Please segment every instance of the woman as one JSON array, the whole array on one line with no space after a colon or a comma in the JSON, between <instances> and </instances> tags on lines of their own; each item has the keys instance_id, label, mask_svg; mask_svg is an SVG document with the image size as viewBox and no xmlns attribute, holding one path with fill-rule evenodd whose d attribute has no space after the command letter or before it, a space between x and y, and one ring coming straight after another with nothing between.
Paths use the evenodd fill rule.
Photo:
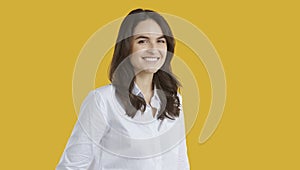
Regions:
<instances>
[{"instance_id":1,"label":"woman","mask_svg":"<svg viewBox=\"0 0 300 170\"><path fill-rule=\"evenodd\" d=\"M179 83L172 74L170 63L174 53L175 41L169 26L163 17L154 11L148 10L137 9L130 12L124 19L121 25L114 51L112 62L110 68L110 75L111 84L92 90L84 100L80 109L79 117L56 170L71 169L112 170L185 170L189 169L189 165L186 146L184 123L184 119L181 104L181 97L178 91Z\"/></svg>"}]
</instances>

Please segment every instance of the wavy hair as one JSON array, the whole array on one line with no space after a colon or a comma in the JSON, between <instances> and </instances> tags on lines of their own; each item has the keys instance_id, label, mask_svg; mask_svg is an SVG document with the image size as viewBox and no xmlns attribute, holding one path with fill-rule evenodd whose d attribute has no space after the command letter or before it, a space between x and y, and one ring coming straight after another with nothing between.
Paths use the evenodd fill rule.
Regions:
<instances>
[{"instance_id":1,"label":"wavy hair","mask_svg":"<svg viewBox=\"0 0 300 170\"><path fill-rule=\"evenodd\" d=\"M145 111L146 105L145 100L141 97L133 94L132 90L134 86L135 74L132 66L129 60L129 56L131 55L131 43L134 29L138 23L147 19L152 19L160 26L167 44L167 54L166 59L162 67L158 71L154 73L152 83L152 89L156 87L158 96L159 96L161 102L161 106L157 116L161 120L168 118L173 120L180 115L180 102L177 93L180 84L173 74L170 64L174 54L175 42L170 28L166 20L161 15L156 12L151 10L135 9L130 12L124 19L121 24L114 50L109 72L109 79L116 88L116 96L119 101L125 110L127 115L132 118L133 118L138 110Z\"/></svg>"}]
</instances>

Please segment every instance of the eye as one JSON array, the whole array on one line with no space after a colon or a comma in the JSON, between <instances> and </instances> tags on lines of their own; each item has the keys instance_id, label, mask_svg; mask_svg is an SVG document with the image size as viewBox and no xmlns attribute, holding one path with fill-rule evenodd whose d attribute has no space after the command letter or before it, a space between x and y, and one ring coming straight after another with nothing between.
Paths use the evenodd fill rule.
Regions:
<instances>
[{"instance_id":1,"label":"eye","mask_svg":"<svg viewBox=\"0 0 300 170\"><path fill-rule=\"evenodd\" d=\"M161 39L156 42L160 43L165 43L167 42L163 39Z\"/></svg>"},{"instance_id":2,"label":"eye","mask_svg":"<svg viewBox=\"0 0 300 170\"><path fill-rule=\"evenodd\" d=\"M136 43L141 44L147 43L146 42L146 40L140 40Z\"/></svg>"}]
</instances>

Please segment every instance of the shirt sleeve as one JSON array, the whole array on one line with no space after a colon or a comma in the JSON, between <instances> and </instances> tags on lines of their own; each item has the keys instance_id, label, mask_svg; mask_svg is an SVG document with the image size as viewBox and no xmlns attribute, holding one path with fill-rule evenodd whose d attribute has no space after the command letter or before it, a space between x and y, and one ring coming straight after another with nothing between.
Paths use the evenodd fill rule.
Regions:
<instances>
[{"instance_id":1,"label":"shirt sleeve","mask_svg":"<svg viewBox=\"0 0 300 170\"><path fill-rule=\"evenodd\" d=\"M186 139L184 135L184 139L180 142L179 146L178 163L179 170L190 170L190 167L188 157L186 142ZM180 109L180 113L179 120L181 121L182 129L180 130L183 130L185 135L185 131L184 114L182 104L182 98L180 94L178 92L178 96L180 101L181 106Z\"/></svg>"},{"instance_id":2,"label":"shirt sleeve","mask_svg":"<svg viewBox=\"0 0 300 170\"><path fill-rule=\"evenodd\" d=\"M101 96L93 89L87 96L84 100L80 108L80 112L76 123L71 134L64 151L56 168L56 170L85 170L89 169L96 164L100 164L97 159L98 153L100 149L99 146L101 138L105 135L108 127L107 125L107 121L105 117L105 108L101 99Z\"/></svg>"}]
</instances>

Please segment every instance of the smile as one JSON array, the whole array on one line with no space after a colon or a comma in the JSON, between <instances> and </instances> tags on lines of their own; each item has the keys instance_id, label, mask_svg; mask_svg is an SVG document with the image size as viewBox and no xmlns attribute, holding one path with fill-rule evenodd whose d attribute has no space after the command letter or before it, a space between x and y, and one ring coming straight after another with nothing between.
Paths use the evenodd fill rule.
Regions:
<instances>
[{"instance_id":1,"label":"smile","mask_svg":"<svg viewBox=\"0 0 300 170\"><path fill-rule=\"evenodd\" d=\"M159 57L142 57L144 60L149 61L158 61L159 59Z\"/></svg>"}]
</instances>

